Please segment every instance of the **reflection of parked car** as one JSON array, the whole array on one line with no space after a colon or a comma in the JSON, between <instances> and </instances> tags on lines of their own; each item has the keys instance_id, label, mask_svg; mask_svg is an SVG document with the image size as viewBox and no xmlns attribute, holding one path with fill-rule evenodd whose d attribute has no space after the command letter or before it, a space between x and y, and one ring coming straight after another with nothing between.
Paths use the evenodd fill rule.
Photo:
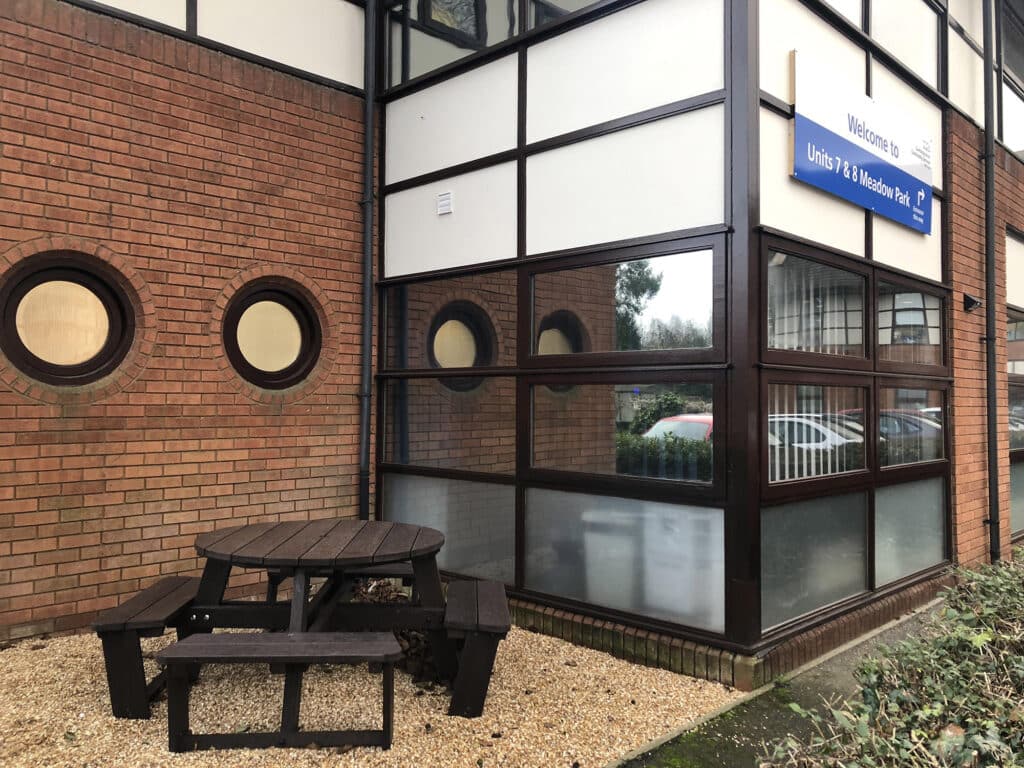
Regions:
<instances>
[{"instance_id":1,"label":"reflection of parked car","mask_svg":"<svg viewBox=\"0 0 1024 768\"><path fill-rule=\"evenodd\" d=\"M698 414L683 414L662 418L642 435L647 438L664 438L668 436L698 440L711 441L713 422L713 415L709 413L700 413Z\"/></svg>"},{"instance_id":2,"label":"reflection of parked car","mask_svg":"<svg viewBox=\"0 0 1024 768\"><path fill-rule=\"evenodd\" d=\"M894 409L883 409L879 414L879 422L878 427L880 439L916 438L922 440L937 440L942 438L942 426L941 421L926 414L924 410ZM861 425L863 418L863 413L860 408L844 411L837 415L857 424Z\"/></svg>"},{"instance_id":3,"label":"reflection of parked car","mask_svg":"<svg viewBox=\"0 0 1024 768\"><path fill-rule=\"evenodd\" d=\"M835 417L831 414L769 414L768 425L769 445L774 446L786 445L798 448L830 449L853 443L863 443L863 429L857 424Z\"/></svg>"}]
</instances>

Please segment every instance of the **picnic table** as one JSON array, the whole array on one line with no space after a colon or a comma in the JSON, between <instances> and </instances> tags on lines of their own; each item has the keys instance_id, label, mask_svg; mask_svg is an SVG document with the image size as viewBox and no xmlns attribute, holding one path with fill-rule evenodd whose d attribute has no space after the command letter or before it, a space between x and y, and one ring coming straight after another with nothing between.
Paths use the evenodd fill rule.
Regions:
<instances>
[{"instance_id":1,"label":"picnic table","mask_svg":"<svg viewBox=\"0 0 1024 768\"><path fill-rule=\"evenodd\" d=\"M402 656L393 631L411 629L425 632L440 677L454 681L450 714L474 717L482 712L497 646L510 627L504 586L494 582L452 582L445 597L436 560L445 538L438 530L410 524L340 518L305 521L238 525L198 535L194 546L206 560L201 578L174 576L157 581L121 605L102 613L93 625L103 642L112 709L118 717L149 717L149 701L167 683L169 698L169 744L174 751L211 747L328 744L373 744L390 747L393 700L392 664ZM188 727L188 691L202 663L263 663L286 674L281 730L262 734L193 734ZM312 663L349 663L360 660L378 664L384 669L384 728L377 731L300 732L298 723L302 673ZM356 603L348 599L354 578L399 574L413 579L413 599L406 603ZM268 592L262 601L225 599L225 594L233 568L267 570ZM157 655L166 671L146 683L138 637L162 634L165 627L176 627L180 641ZM270 634L210 635L214 628L269 629ZM292 597L285 601L277 600L278 585L286 578L292 578ZM312 580L324 579L314 591Z\"/></svg>"}]
</instances>

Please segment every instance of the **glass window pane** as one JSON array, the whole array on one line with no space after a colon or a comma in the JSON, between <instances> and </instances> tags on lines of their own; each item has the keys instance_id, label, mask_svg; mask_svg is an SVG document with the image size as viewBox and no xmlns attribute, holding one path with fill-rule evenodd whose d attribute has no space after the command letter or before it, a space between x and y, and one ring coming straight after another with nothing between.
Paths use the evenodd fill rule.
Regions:
<instances>
[{"instance_id":1,"label":"glass window pane","mask_svg":"<svg viewBox=\"0 0 1024 768\"><path fill-rule=\"evenodd\" d=\"M541 348L542 334L553 318L564 312L574 318L580 327L581 343L573 346L572 352L642 351L676 349L705 349L712 346L712 317L714 292L712 251L708 250L538 274L533 277L534 331L532 354L544 354L548 351Z\"/></svg>"},{"instance_id":2,"label":"glass window pane","mask_svg":"<svg viewBox=\"0 0 1024 768\"><path fill-rule=\"evenodd\" d=\"M435 379L431 378L390 380L385 385L385 414L384 457L386 462L441 468L500 473L512 473L515 466L515 383L510 377L482 378L455 379L467 388L463 391L451 388L451 379Z\"/></svg>"},{"instance_id":3,"label":"glass window pane","mask_svg":"<svg viewBox=\"0 0 1024 768\"><path fill-rule=\"evenodd\" d=\"M390 46L390 85L396 85L439 68L508 39L517 32L517 4L502 0L408 0L409 15L407 20L401 5L387 14Z\"/></svg>"},{"instance_id":4,"label":"glass window pane","mask_svg":"<svg viewBox=\"0 0 1024 768\"><path fill-rule=\"evenodd\" d=\"M385 473L382 484L382 507L384 520L424 525L439 530L446 536L437 560L439 568L465 575L511 583L514 579L514 548L515 490L513 486Z\"/></svg>"},{"instance_id":5,"label":"glass window pane","mask_svg":"<svg viewBox=\"0 0 1024 768\"><path fill-rule=\"evenodd\" d=\"M1003 34L1003 44L1004 66L1019 81L1024 82L1024 13L1013 8L1013 4L1008 2L1003 4L1004 11L1002 28Z\"/></svg>"},{"instance_id":6,"label":"glass window pane","mask_svg":"<svg viewBox=\"0 0 1024 768\"><path fill-rule=\"evenodd\" d=\"M866 499L863 493L842 496L816 499L763 509L761 554L762 572L762 627L766 629L866 590Z\"/></svg>"},{"instance_id":7,"label":"glass window pane","mask_svg":"<svg viewBox=\"0 0 1024 768\"><path fill-rule=\"evenodd\" d=\"M1008 319L1007 328L1007 344L1008 374L1024 374L1024 320L1012 316Z\"/></svg>"},{"instance_id":8,"label":"glass window pane","mask_svg":"<svg viewBox=\"0 0 1024 768\"><path fill-rule=\"evenodd\" d=\"M1008 421L1009 439L1009 446L1011 450L1024 449L1024 387L1018 386L1009 386L1009 417Z\"/></svg>"},{"instance_id":9,"label":"glass window pane","mask_svg":"<svg viewBox=\"0 0 1024 768\"><path fill-rule=\"evenodd\" d=\"M861 276L784 253L773 253L768 264L768 346L774 349L864 357L863 328L865 281Z\"/></svg>"},{"instance_id":10,"label":"glass window pane","mask_svg":"<svg viewBox=\"0 0 1024 768\"><path fill-rule=\"evenodd\" d=\"M596 4L600 0L529 0L530 15L529 22L531 28L559 18L573 12Z\"/></svg>"},{"instance_id":11,"label":"glass window pane","mask_svg":"<svg viewBox=\"0 0 1024 768\"><path fill-rule=\"evenodd\" d=\"M709 382L686 384L583 384L565 388L540 385L532 387L533 465L542 468L595 473L639 476L707 483L712 481L713 388Z\"/></svg>"},{"instance_id":12,"label":"glass window pane","mask_svg":"<svg viewBox=\"0 0 1024 768\"><path fill-rule=\"evenodd\" d=\"M878 488L875 493L875 586L881 586L940 563L945 559L945 491L943 478L933 478L915 482Z\"/></svg>"},{"instance_id":13,"label":"glass window pane","mask_svg":"<svg viewBox=\"0 0 1024 768\"><path fill-rule=\"evenodd\" d=\"M1024 531L1024 462L1011 463L1010 473L1011 517L1011 531L1016 534Z\"/></svg>"},{"instance_id":14,"label":"glass window pane","mask_svg":"<svg viewBox=\"0 0 1024 768\"><path fill-rule=\"evenodd\" d=\"M385 294L386 318L385 364L390 369L423 369L435 367L450 367L468 362L472 365L514 366L516 337L516 276L512 270L486 274L451 278L390 287Z\"/></svg>"},{"instance_id":15,"label":"glass window pane","mask_svg":"<svg viewBox=\"0 0 1024 768\"><path fill-rule=\"evenodd\" d=\"M526 495L526 540L525 585L529 589L718 632L724 631L724 516L722 510L530 488Z\"/></svg>"},{"instance_id":16,"label":"glass window pane","mask_svg":"<svg viewBox=\"0 0 1024 768\"><path fill-rule=\"evenodd\" d=\"M942 365L942 337L941 314L942 300L937 296L922 292L910 291L901 286L880 282L878 301L878 331L879 359L899 363L934 365Z\"/></svg>"},{"instance_id":17,"label":"glass window pane","mask_svg":"<svg viewBox=\"0 0 1024 768\"><path fill-rule=\"evenodd\" d=\"M772 384L770 390L767 436L770 483L792 481L864 469L863 413L865 394L864 388L805 385Z\"/></svg>"},{"instance_id":18,"label":"glass window pane","mask_svg":"<svg viewBox=\"0 0 1024 768\"><path fill-rule=\"evenodd\" d=\"M935 390L899 388L881 388L880 393L878 435L879 462L882 467L941 459L944 455L944 444L943 431L944 397L942 392Z\"/></svg>"}]
</instances>

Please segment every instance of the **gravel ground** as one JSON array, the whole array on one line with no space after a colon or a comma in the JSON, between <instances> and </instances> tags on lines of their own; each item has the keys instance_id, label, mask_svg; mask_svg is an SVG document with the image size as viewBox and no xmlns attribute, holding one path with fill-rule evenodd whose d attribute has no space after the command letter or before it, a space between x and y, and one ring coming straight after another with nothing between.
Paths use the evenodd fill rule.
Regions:
<instances>
[{"instance_id":1,"label":"gravel ground","mask_svg":"<svg viewBox=\"0 0 1024 768\"><path fill-rule=\"evenodd\" d=\"M741 695L721 685L632 664L555 639L514 628L500 647L483 717L472 719L447 717L449 694L442 688L420 687L406 674L397 671L394 741L392 749L356 748L168 753L166 745L166 700L157 701L150 721L116 720L109 712L101 648L95 635L21 641L0 653L0 764L6 768L50 766L89 767L184 766L332 766L446 768L505 766L512 768L596 768ZM261 665L206 666L192 696L192 728L198 731L274 730L279 724L283 679ZM313 667L305 677L300 723L307 728L380 727L380 678L363 667ZM173 639L170 634L143 643L148 656Z\"/></svg>"}]
</instances>

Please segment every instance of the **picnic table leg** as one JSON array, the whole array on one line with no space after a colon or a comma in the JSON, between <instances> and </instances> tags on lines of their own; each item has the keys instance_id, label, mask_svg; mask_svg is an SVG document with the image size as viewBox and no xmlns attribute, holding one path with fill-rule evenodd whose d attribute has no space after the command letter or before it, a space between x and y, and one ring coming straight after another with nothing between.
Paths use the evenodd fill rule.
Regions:
<instances>
[{"instance_id":1,"label":"picnic table leg","mask_svg":"<svg viewBox=\"0 0 1024 768\"><path fill-rule=\"evenodd\" d=\"M168 718L168 747L171 752L182 752L193 748L188 744L189 728L189 713L190 665L169 665L167 670Z\"/></svg>"},{"instance_id":2,"label":"picnic table leg","mask_svg":"<svg viewBox=\"0 0 1024 768\"><path fill-rule=\"evenodd\" d=\"M390 749L393 738L394 685L394 667L393 663L389 662L383 665L383 745L383 749Z\"/></svg>"},{"instance_id":3,"label":"picnic table leg","mask_svg":"<svg viewBox=\"0 0 1024 768\"><path fill-rule=\"evenodd\" d=\"M479 717L482 712L493 669L493 665L500 640L500 636L488 633L472 632L467 637L461 655L455 680L449 715L467 717Z\"/></svg>"},{"instance_id":4,"label":"picnic table leg","mask_svg":"<svg viewBox=\"0 0 1024 768\"><path fill-rule=\"evenodd\" d=\"M113 716L120 718L149 719L150 713L145 675L138 632L132 631L118 631L101 635L109 691Z\"/></svg>"},{"instance_id":5,"label":"picnic table leg","mask_svg":"<svg viewBox=\"0 0 1024 768\"><path fill-rule=\"evenodd\" d=\"M292 735L298 732L301 697L302 682L304 666L300 664L286 664L285 669L285 679L281 726L281 731L284 736Z\"/></svg>"},{"instance_id":6,"label":"picnic table leg","mask_svg":"<svg viewBox=\"0 0 1024 768\"><path fill-rule=\"evenodd\" d=\"M413 559L414 578L419 593L420 603L423 607L444 609L445 602L435 556L430 556ZM444 679L453 679L458 665L454 644L443 629L429 631L428 636L438 674Z\"/></svg>"},{"instance_id":7,"label":"picnic table leg","mask_svg":"<svg viewBox=\"0 0 1024 768\"><path fill-rule=\"evenodd\" d=\"M305 632L307 628L308 602L310 588L308 572L301 568L296 570L293 576L293 591L289 627L289 632Z\"/></svg>"}]
</instances>

